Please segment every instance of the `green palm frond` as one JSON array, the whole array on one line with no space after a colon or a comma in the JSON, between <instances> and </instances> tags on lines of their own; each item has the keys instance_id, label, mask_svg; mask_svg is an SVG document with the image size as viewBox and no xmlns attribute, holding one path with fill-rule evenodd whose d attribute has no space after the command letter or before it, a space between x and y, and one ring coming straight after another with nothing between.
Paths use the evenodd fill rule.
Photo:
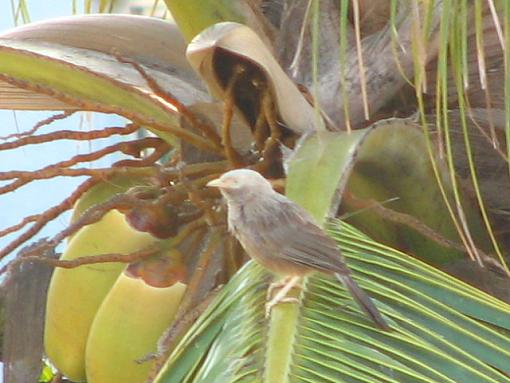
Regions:
<instances>
[{"instance_id":1,"label":"green palm frond","mask_svg":"<svg viewBox=\"0 0 510 383\"><path fill-rule=\"evenodd\" d=\"M220 295L173 352L156 382L244 382L261 381L274 382L264 372L268 362L267 353L273 343L290 342L290 355L277 355L281 370L286 371L285 381L300 382L478 382L510 382L510 343L510 306L462 282L394 249L376 243L349 225L336 222L331 229L331 234L339 243L357 280L372 296L394 331L387 333L377 330L363 315L340 284L331 279L320 276L311 277L304 285L300 305L284 304L277 320L266 321L263 316L268 276L254 263L247 264L229 283ZM299 310L295 326L285 321L291 317L289 310ZM271 326L288 327L288 333L271 334Z\"/></svg>"}]
</instances>

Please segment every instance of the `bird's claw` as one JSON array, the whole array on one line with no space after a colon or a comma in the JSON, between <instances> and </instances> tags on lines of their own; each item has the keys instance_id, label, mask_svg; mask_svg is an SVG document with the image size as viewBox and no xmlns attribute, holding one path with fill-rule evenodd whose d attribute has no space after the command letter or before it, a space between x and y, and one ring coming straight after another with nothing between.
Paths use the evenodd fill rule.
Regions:
<instances>
[{"instance_id":1,"label":"bird's claw","mask_svg":"<svg viewBox=\"0 0 510 383\"><path fill-rule=\"evenodd\" d=\"M267 290L266 297L266 301L270 301L273 297L273 293L276 289L280 289L285 290L285 294L293 288L301 288L300 284L298 283L300 278L298 277L285 277L285 278L270 284Z\"/></svg>"},{"instance_id":2,"label":"bird's claw","mask_svg":"<svg viewBox=\"0 0 510 383\"><path fill-rule=\"evenodd\" d=\"M294 297L283 297L278 300L273 299L270 301L266 303L265 310L265 317L268 318L271 312L272 308L276 305L283 303L288 303L297 304L301 303L299 299Z\"/></svg>"},{"instance_id":3,"label":"bird's claw","mask_svg":"<svg viewBox=\"0 0 510 383\"><path fill-rule=\"evenodd\" d=\"M287 297L288 292L295 287L299 287L300 277L296 276L292 276L271 284L268 289L266 297L267 302L265 307L265 311L266 319L270 315L272 308L276 305L282 303L299 303L299 299L294 297ZM272 296L275 289L280 288L278 292L274 297Z\"/></svg>"},{"instance_id":4,"label":"bird's claw","mask_svg":"<svg viewBox=\"0 0 510 383\"><path fill-rule=\"evenodd\" d=\"M285 279L274 282L270 284L267 290L266 297L266 301L270 301L273 297L273 294L275 290L283 288L288 282L288 278L285 278Z\"/></svg>"}]
</instances>

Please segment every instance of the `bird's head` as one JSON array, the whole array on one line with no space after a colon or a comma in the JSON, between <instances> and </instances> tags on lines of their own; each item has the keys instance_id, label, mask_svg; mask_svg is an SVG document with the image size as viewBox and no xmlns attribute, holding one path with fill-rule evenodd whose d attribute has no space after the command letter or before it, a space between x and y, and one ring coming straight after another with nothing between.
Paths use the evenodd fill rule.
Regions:
<instances>
[{"instance_id":1,"label":"bird's head","mask_svg":"<svg viewBox=\"0 0 510 383\"><path fill-rule=\"evenodd\" d=\"M251 197L274 192L270 182L257 172L249 169L236 169L225 173L220 177L211 181L206 185L209 187L215 187L219 189L225 198L229 201L233 201L242 203L248 201Z\"/></svg>"}]
</instances>

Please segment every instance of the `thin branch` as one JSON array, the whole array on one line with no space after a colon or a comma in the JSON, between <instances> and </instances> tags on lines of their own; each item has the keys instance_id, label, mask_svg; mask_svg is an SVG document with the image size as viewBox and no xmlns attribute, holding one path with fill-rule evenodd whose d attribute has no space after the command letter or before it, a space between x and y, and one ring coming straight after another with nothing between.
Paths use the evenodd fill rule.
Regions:
<instances>
[{"instance_id":1,"label":"thin branch","mask_svg":"<svg viewBox=\"0 0 510 383\"><path fill-rule=\"evenodd\" d=\"M173 125L160 122L143 114L122 108L109 105L107 106L97 103L88 102L61 92L20 80L14 77L0 73L0 80L16 86L20 88L46 94L59 100L77 107L83 110L92 110L105 113L115 113L123 116L131 120L139 125L147 126L155 130L168 133L178 138L185 140L196 147L205 151L220 155L224 154L223 153L221 146L189 130ZM163 106L160 102L159 106Z\"/></svg>"},{"instance_id":2,"label":"thin branch","mask_svg":"<svg viewBox=\"0 0 510 383\"><path fill-rule=\"evenodd\" d=\"M114 55L119 62L131 65L144 79L154 94L173 106L177 111L179 113L187 119L191 125L199 131L203 132L205 136L217 145L220 146L221 140L214 128L206 123L199 121L193 113L182 103L167 91L161 87L157 81L153 78L143 69L141 65L134 61L124 57L121 57L118 53L114 52Z\"/></svg>"},{"instance_id":3,"label":"thin branch","mask_svg":"<svg viewBox=\"0 0 510 383\"><path fill-rule=\"evenodd\" d=\"M278 141L282 135L282 131L280 126L277 121L278 117L275 108L275 104L273 101L270 90L266 87L262 93L261 102L261 112L264 116L270 129L271 136L270 136L273 140Z\"/></svg>"},{"instance_id":4,"label":"thin branch","mask_svg":"<svg viewBox=\"0 0 510 383\"><path fill-rule=\"evenodd\" d=\"M0 144L0 150L8 150L18 148L24 146L56 141L57 140L71 140L86 141L101 138L106 138L115 135L127 135L132 133L139 129L139 125L135 124L129 124L123 127L111 127L98 130L84 132L69 130L63 130L59 131L36 136L23 137L11 142L3 143Z\"/></svg>"},{"instance_id":5,"label":"thin branch","mask_svg":"<svg viewBox=\"0 0 510 383\"><path fill-rule=\"evenodd\" d=\"M190 181L181 173L179 178L180 178L181 183L187 192L188 199L197 207L203 211L208 225L213 226L217 223L217 216L210 201L205 201L203 197L194 183Z\"/></svg>"},{"instance_id":6,"label":"thin branch","mask_svg":"<svg viewBox=\"0 0 510 383\"><path fill-rule=\"evenodd\" d=\"M79 257L71 260L64 260L37 255L32 255L28 254L22 257L16 259L0 270L0 276L7 270L6 267L10 268L20 263L29 262L39 262L50 266L68 269L76 268L83 265L118 262L121 263L129 263L138 261L156 254L156 253L162 249L158 246L150 246L150 247L128 254L114 253Z\"/></svg>"},{"instance_id":7,"label":"thin branch","mask_svg":"<svg viewBox=\"0 0 510 383\"><path fill-rule=\"evenodd\" d=\"M13 138L21 138L25 136L30 136L34 134L38 129L44 126L49 125L56 121L64 119L73 115L76 111L70 110L71 111L66 111L62 113L53 115L47 118L40 121L34 125L34 127L27 131L19 133L15 133L4 136L0 136L0 140L7 140Z\"/></svg>"},{"instance_id":8,"label":"thin branch","mask_svg":"<svg viewBox=\"0 0 510 383\"><path fill-rule=\"evenodd\" d=\"M218 270L214 270L210 267L215 254L217 253L218 249L223 243L222 237L218 231L213 230L210 234L209 238L206 241L205 247L201 252L196 264L194 273L188 283L186 293L183 297L178 311L179 315L183 315L193 308L197 304L196 300L201 298L204 289L203 282L211 273L215 274Z\"/></svg>"},{"instance_id":9,"label":"thin branch","mask_svg":"<svg viewBox=\"0 0 510 383\"><path fill-rule=\"evenodd\" d=\"M178 127L167 125L162 124L152 119L148 120L144 119L142 120L138 120L140 124L144 124L149 126L155 129L163 132L167 132L177 137L186 141L197 148L209 152L220 155L224 154L223 153L222 147L212 141L192 132L193 131L188 130ZM133 118L136 119L135 115Z\"/></svg>"},{"instance_id":10,"label":"thin branch","mask_svg":"<svg viewBox=\"0 0 510 383\"><path fill-rule=\"evenodd\" d=\"M225 156L234 167L240 167L242 163L241 157L234 147L233 148L231 133L232 120L234 112L234 89L240 76L245 72L245 68L239 65L236 65L233 70L234 72L226 88L224 100L222 132L222 137L221 142L224 148Z\"/></svg>"},{"instance_id":11,"label":"thin branch","mask_svg":"<svg viewBox=\"0 0 510 383\"><path fill-rule=\"evenodd\" d=\"M50 241L43 240L32 245L27 249L22 250L19 257L9 263L0 269L0 275L2 275L10 270L19 263L32 261L46 264L51 266L69 269L78 267L83 265L92 264L117 262L128 263L136 262L140 260L154 255L163 249L161 244L151 245L145 248L135 252L127 254L114 253L88 256L84 256L71 260L64 260L53 258L55 255L54 250L58 242L54 239ZM178 246L195 231L207 225L201 217L197 219L182 226L177 234L172 241L172 247ZM51 258L48 254L52 254Z\"/></svg>"},{"instance_id":12,"label":"thin branch","mask_svg":"<svg viewBox=\"0 0 510 383\"><path fill-rule=\"evenodd\" d=\"M41 215L37 214L36 215L32 215L30 216L24 217L22 221L17 224L16 224L5 229L0 231L0 238L17 231L19 230L28 224L37 221Z\"/></svg>"},{"instance_id":13,"label":"thin branch","mask_svg":"<svg viewBox=\"0 0 510 383\"><path fill-rule=\"evenodd\" d=\"M183 176L189 177L194 176L204 176L208 175L212 173L221 173L227 170L229 165L228 161L213 161L215 162L210 162L190 164L183 167L176 166L164 168L161 169L161 172L166 175L171 177L176 178Z\"/></svg>"},{"instance_id":14,"label":"thin branch","mask_svg":"<svg viewBox=\"0 0 510 383\"><path fill-rule=\"evenodd\" d=\"M143 174L149 171L148 169L134 169L129 166L120 167L88 169L90 168L80 168L70 169L66 168L54 169L49 169L43 173L37 173L29 171L13 171L0 173L0 180L3 180L15 178L21 178L30 182L36 180L40 180L52 178L59 176L68 177L77 177L86 176L99 178L103 179L122 174ZM0 188L0 195L15 190L25 183L20 180L11 183Z\"/></svg>"},{"instance_id":15,"label":"thin branch","mask_svg":"<svg viewBox=\"0 0 510 383\"><path fill-rule=\"evenodd\" d=\"M64 238L71 236L85 226L98 222L109 212L114 209L123 210L150 204L152 202L139 199L129 194L117 194L106 201L95 205L83 212L79 219L72 223L52 238L49 242L52 246L57 246Z\"/></svg>"},{"instance_id":16,"label":"thin branch","mask_svg":"<svg viewBox=\"0 0 510 383\"><path fill-rule=\"evenodd\" d=\"M165 151L169 149L168 144L158 138L152 137L147 137L140 140L119 143L109 146L97 151L86 154L82 154L72 157L71 159L47 166L38 170L32 171L18 171L0 172L0 180L5 180L17 178L17 180L0 188L0 195L13 191L35 180L47 179L59 176L71 176L90 175L89 173L95 171L94 169L65 169L79 163L95 161L109 154L116 152L121 152L127 155L131 155L135 157L139 157L143 149L163 147ZM81 174L85 172L88 174Z\"/></svg>"},{"instance_id":17,"label":"thin branch","mask_svg":"<svg viewBox=\"0 0 510 383\"><path fill-rule=\"evenodd\" d=\"M147 156L139 160L128 159L122 160L116 162L111 166L116 167L122 167L122 166L126 167L135 168L148 167L155 164L159 160L168 152L168 145L160 145L162 146L155 147L153 152Z\"/></svg>"},{"instance_id":18,"label":"thin branch","mask_svg":"<svg viewBox=\"0 0 510 383\"><path fill-rule=\"evenodd\" d=\"M64 212L71 209L79 198L88 190L98 182L99 178L91 178L80 185L72 194L57 205L50 208L43 213L39 215L39 217L30 228L7 245L7 246L0 250L0 259L2 259L24 243L36 235L46 224L54 219Z\"/></svg>"}]
</instances>

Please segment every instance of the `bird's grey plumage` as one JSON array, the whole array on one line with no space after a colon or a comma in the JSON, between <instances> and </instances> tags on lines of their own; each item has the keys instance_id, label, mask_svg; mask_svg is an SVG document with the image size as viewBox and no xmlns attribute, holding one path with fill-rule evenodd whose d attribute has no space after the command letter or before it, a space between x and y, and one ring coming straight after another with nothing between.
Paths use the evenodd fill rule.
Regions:
<instances>
[{"instance_id":1,"label":"bird's grey plumage","mask_svg":"<svg viewBox=\"0 0 510 383\"><path fill-rule=\"evenodd\" d=\"M228 204L228 228L240 242L248 254L270 271L287 276L303 276L316 271L336 276L348 289L361 307L374 321L381 328L388 330L388 326L368 296L353 280L335 241L325 234L305 210L284 196L273 190L270 183L258 173L250 170L240 169L225 173L213 186L219 187Z\"/></svg>"}]
</instances>

